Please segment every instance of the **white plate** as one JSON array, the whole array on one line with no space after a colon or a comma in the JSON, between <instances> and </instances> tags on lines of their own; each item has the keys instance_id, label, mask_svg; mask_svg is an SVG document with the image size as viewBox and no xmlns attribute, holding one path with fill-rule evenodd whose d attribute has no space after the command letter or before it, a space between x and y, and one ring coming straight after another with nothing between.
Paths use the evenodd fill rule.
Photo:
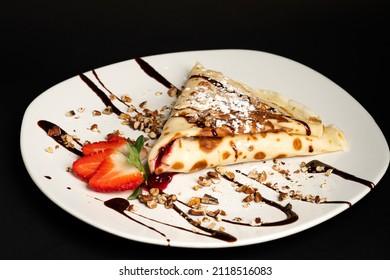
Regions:
<instances>
[{"instance_id":1,"label":"white plate","mask_svg":"<svg viewBox=\"0 0 390 280\"><path fill-rule=\"evenodd\" d=\"M138 211L123 215L104 205L104 201L117 197L127 198L131 192L113 193L98 193L91 190L81 181L66 170L78 156L61 146L50 153L44 151L48 147L55 147L57 143L38 126L38 121L46 120L58 125L68 133L90 141L102 140L105 135L117 129L134 139L141 133L124 126L115 114L92 117L92 110L102 110L105 106L94 91L77 75L50 88L35 99L26 110L21 129L21 151L27 170L36 184L49 199L68 212L83 221L108 232L132 240L154 244L187 247L209 248L239 246L264 242L293 234L319 224L347 209L366 195L371 189L365 185L333 175L328 177L318 173L312 179L305 175L292 175L293 181L286 181L283 177L269 176L269 180L301 190L305 194L318 195L332 201L341 201L349 203L318 204L292 200L279 202L277 193L261 185L256 186L264 196L283 205L290 203L299 217L296 222L280 226L262 227L242 226L213 220L202 223L206 227L215 222L215 230L224 227L226 232L237 238L236 242L228 242L207 236L193 233L193 230L203 232L191 225L176 212L160 205L155 209L149 209L143 205L138 205ZM345 132L351 146L349 151L316 156L312 158L295 158L283 160L283 168L297 169L302 161L318 159L346 172L377 184L386 171L389 163L389 148L381 131L367 111L344 90L322 75L303 65L288 59L267 53L247 50L211 50L173 53L142 58L171 83L178 87L182 86L191 68L197 60L207 67L224 72L228 76L254 87L271 89L305 104L318 113L326 124L332 123ZM132 96L134 106L148 100L148 108L158 109L175 100L166 94L167 88L144 72L136 61L132 59L100 68L95 70L100 80L108 89L103 88L91 71L84 74L105 93L109 90L119 96L126 94ZM192 197L208 193L218 198L221 204L208 210L222 209L227 212L227 220L238 216L248 223L259 216L265 223L284 219L284 214L265 204L252 203L246 209L242 203L242 195L234 191L229 182L222 181L214 193L210 189L198 191L192 189L202 172L175 176L165 192L178 194L180 200L185 201ZM273 161L231 165L230 170L239 169L245 171L254 168L271 171ZM88 130L94 122L98 124L101 133ZM71 110L76 112L76 117L67 117L65 113ZM126 110L121 102L113 102L122 110ZM244 177L238 177L243 182L254 184ZM187 212L187 208L179 203L178 207ZM81 107L85 108L84 113L76 110ZM158 97L155 92L163 92ZM319 186L326 182L326 187Z\"/></svg>"}]
</instances>

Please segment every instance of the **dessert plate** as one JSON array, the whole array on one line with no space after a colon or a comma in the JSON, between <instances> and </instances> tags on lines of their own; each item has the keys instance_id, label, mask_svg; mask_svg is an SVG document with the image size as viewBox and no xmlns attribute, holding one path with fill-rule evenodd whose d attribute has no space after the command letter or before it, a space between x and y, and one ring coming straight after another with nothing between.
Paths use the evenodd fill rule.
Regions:
<instances>
[{"instance_id":1,"label":"dessert plate","mask_svg":"<svg viewBox=\"0 0 390 280\"><path fill-rule=\"evenodd\" d=\"M249 50L228 49L224 50L208 50L163 54L128 60L81 73L50 88L37 97L26 109L21 128L20 146L23 159L28 172L37 186L49 199L75 217L97 228L131 240L153 244L179 247L212 248L240 246L264 242L294 234L324 222L351 207L371 191L386 172L389 162L389 147L380 129L367 111L352 97L336 84L316 71L289 59L269 53ZM175 98L168 94L168 88L172 85L179 88L183 85L191 68L198 60L206 67L223 72L227 76L255 88L271 89L306 105L320 115L325 124L334 124L344 132L350 143L351 150L308 157L300 157L234 165L225 167L235 174L235 184L223 178L209 187L195 188L198 178L205 175L208 170L187 174L175 174L164 192L177 196L174 207L168 208L161 204L152 209L136 200L127 200L132 191L113 193L99 193L88 188L87 184L74 176L70 169L80 150L80 145L86 141L102 141L107 134L118 131L133 139L142 134L148 137L148 133L132 128L119 117L119 112L127 112L131 107L142 113L144 109L154 110L166 117ZM202 197L207 194L218 200L218 205L206 205L209 216L198 216L189 214L186 204L192 197ZM237 192L237 184L245 184L256 188L269 203L246 202L244 193ZM308 173L300 169L301 163L317 160L333 167L333 173ZM54 125L59 127L74 139L71 147L65 145L66 139L51 137L46 131ZM259 183L246 176L254 169L267 175L266 182ZM118 100L123 96L131 97L125 102ZM112 113L106 113L107 105L114 109ZM151 146L154 140L150 139L146 143ZM282 194L287 198L281 200Z\"/></svg>"}]
</instances>

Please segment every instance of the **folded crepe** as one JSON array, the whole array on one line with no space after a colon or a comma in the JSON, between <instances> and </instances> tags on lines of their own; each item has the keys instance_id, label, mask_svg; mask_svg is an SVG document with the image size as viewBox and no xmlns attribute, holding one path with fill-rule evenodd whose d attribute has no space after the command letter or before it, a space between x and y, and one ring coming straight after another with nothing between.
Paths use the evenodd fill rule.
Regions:
<instances>
[{"instance_id":1,"label":"folded crepe","mask_svg":"<svg viewBox=\"0 0 390 280\"><path fill-rule=\"evenodd\" d=\"M211 167L246 162L288 157L313 155L323 153L348 150L348 143L343 133L333 125L325 126L317 114L304 105L280 94L269 90L253 89L242 83L226 77L223 73L205 68L202 64L196 63L189 75L186 84L178 97L170 115L164 126L160 136L150 151L148 159L148 163L151 173L160 174L166 172L188 173Z\"/></svg>"}]
</instances>

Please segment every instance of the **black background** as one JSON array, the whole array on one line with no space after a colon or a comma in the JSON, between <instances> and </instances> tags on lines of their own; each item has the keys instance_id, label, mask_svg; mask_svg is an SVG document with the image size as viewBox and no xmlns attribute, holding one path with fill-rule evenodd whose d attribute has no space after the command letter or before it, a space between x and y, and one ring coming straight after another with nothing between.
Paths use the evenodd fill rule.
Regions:
<instances>
[{"instance_id":1,"label":"black background","mask_svg":"<svg viewBox=\"0 0 390 280\"><path fill-rule=\"evenodd\" d=\"M348 210L317 226L291 236L261 244L227 249L195 249L173 248L144 244L121 238L95 228L75 218L57 206L40 191L29 177L22 160L19 145L20 129L24 111L32 100L51 86L85 71L136 57L178 51L233 48L258 50L273 53L295 60L321 73L342 87L364 106L381 128L388 140L388 103L384 100L388 94L389 29L387 29L389 9L387 1L279 1L226 0L222 1L180 1L176 0L154 1L16 1L0 0L1 81L0 86L2 103L1 126L2 130L1 143L0 255L1 259L236 259L388 259L390 246L389 229L389 177L388 172L374 190ZM363 157L360 164L366 164Z\"/></svg>"}]
</instances>

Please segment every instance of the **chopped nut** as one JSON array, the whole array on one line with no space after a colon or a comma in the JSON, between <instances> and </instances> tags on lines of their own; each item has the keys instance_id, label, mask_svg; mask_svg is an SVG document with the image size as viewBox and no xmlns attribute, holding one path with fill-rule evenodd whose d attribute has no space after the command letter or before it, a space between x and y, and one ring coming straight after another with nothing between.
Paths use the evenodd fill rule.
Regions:
<instances>
[{"instance_id":1,"label":"chopped nut","mask_svg":"<svg viewBox=\"0 0 390 280\"><path fill-rule=\"evenodd\" d=\"M132 102L132 98L128 95L126 94L121 96L121 101L125 102L126 103L131 103Z\"/></svg>"},{"instance_id":2,"label":"chopped nut","mask_svg":"<svg viewBox=\"0 0 390 280\"><path fill-rule=\"evenodd\" d=\"M218 199L210 195L206 194L204 194L204 195L201 199L201 203L207 204L218 205L219 203Z\"/></svg>"},{"instance_id":3,"label":"chopped nut","mask_svg":"<svg viewBox=\"0 0 390 280\"><path fill-rule=\"evenodd\" d=\"M210 186L212 183L213 182L209 179L205 177L201 176L200 175L197 181L199 185L204 186Z\"/></svg>"},{"instance_id":4,"label":"chopped nut","mask_svg":"<svg viewBox=\"0 0 390 280\"><path fill-rule=\"evenodd\" d=\"M157 196L159 193L160 192L158 188L151 188L149 191L149 193L153 196Z\"/></svg>"},{"instance_id":5,"label":"chopped nut","mask_svg":"<svg viewBox=\"0 0 390 280\"><path fill-rule=\"evenodd\" d=\"M204 209L196 209L190 208L188 212L190 215L199 216L204 216L206 214Z\"/></svg>"},{"instance_id":6,"label":"chopped nut","mask_svg":"<svg viewBox=\"0 0 390 280\"><path fill-rule=\"evenodd\" d=\"M220 166L217 166L215 170L221 175L224 176L230 180L234 180L235 178L235 174L233 172L229 171L225 168Z\"/></svg>"},{"instance_id":7,"label":"chopped nut","mask_svg":"<svg viewBox=\"0 0 390 280\"><path fill-rule=\"evenodd\" d=\"M201 189L203 187L199 185L196 185L192 188L196 191L197 191Z\"/></svg>"},{"instance_id":8,"label":"chopped nut","mask_svg":"<svg viewBox=\"0 0 390 280\"><path fill-rule=\"evenodd\" d=\"M49 153L53 153L53 148L52 147L48 147L44 150Z\"/></svg>"},{"instance_id":9,"label":"chopped nut","mask_svg":"<svg viewBox=\"0 0 390 280\"><path fill-rule=\"evenodd\" d=\"M209 171L208 173L207 171L207 176L212 182L212 183L216 184L220 182L220 178L218 173L213 171Z\"/></svg>"},{"instance_id":10,"label":"chopped nut","mask_svg":"<svg viewBox=\"0 0 390 280\"><path fill-rule=\"evenodd\" d=\"M177 196L173 194L172 194L168 196L166 202L164 204L165 208L169 208L167 209L173 208L173 204L176 200L177 202Z\"/></svg>"},{"instance_id":11,"label":"chopped nut","mask_svg":"<svg viewBox=\"0 0 390 280\"><path fill-rule=\"evenodd\" d=\"M146 203L149 208L153 209L157 207L157 202L154 200L149 200L151 201L147 201Z\"/></svg>"},{"instance_id":12,"label":"chopped nut","mask_svg":"<svg viewBox=\"0 0 390 280\"><path fill-rule=\"evenodd\" d=\"M162 194L158 194L157 197L157 202L161 204L165 204L167 201L168 200L166 195Z\"/></svg>"},{"instance_id":13,"label":"chopped nut","mask_svg":"<svg viewBox=\"0 0 390 280\"><path fill-rule=\"evenodd\" d=\"M153 196L148 194L142 194L138 195L138 198L140 202L145 203L148 201L149 201L153 200Z\"/></svg>"},{"instance_id":14,"label":"chopped nut","mask_svg":"<svg viewBox=\"0 0 390 280\"><path fill-rule=\"evenodd\" d=\"M108 115L112 114L113 112L113 110L111 106L107 106L103 111L102 113Z\"/></svg>"},{"instance_id":15,"label":"chopped nut","mask_svg":"<svg viewBox=\"0 0 390 280\"><path fill-rule=\"evenodd\" d=\"M177 89L176 87L172 87L168 89L168 92L167 92L170 97L173 97L177 95Z\"/></svg>"},{"instance_id":16,"label":"chopped nut","mask_svg":"<svg viewBox=\"0 0 390 280\"><path fill-rule=\"evenodd\" d=\"M54 126L50 129L48 130L47 134L50 136L57 136L61 135L61 129L60 127L55 125L56 126Z\"/></svg>"},{"instance_id":17,"label":"chopped nut","mask_svg":"<svg viewBox=\"0 0 390 280\"><path fill-rule=\"evenodd\" d=\"M100 132L98 128L98 125L96 124L92 124L90 128L91 131L96 132Z\"/></svg>"},{"instance_id":18,"label":"chopped nut","mask_svg":"<svg viewBox=\"0 0 390 280\"><path fill-rule=\"evenodd\" d=\"M73 110L71 110L69 111L65 114L68 118L69 117L75 116L75 111Z\"/></svg>"},{"instance_id":19,"label":"chopped nut","mask_svg":"<svg viewBox=\"0 0 390 280\"><path fill-rule=\"evenodd\" d=\"M157 134L153 131L152 131L148 133L148 136L152 139L156 139L157 138Z\"/></svg>"},{"instance_id":20,"label":"chopped nut","mask_svg":"<svg viewBox=\"0 0 390 280\"><path fill-rule=\"evenodd\" d=\"M256 191L254 193L254 201L257 203L261 201L262 201L262 197L260 193Z\"/></svg>"},{"instance_id":21,"label":"chopped nut","mask_svg":"<svg viewBox=\"0 0 390 280\"><path fill-rule=\"evenodd\" d=\"M259 182L263 182L267 179L267 175L265 171L259 172L256 170L255 169L251 170L248 174L248 177L255 180Z\"/></svg>"},{"instance_id":22,"label":"chopped nut","mask_svg":"<svg viewBox=\"0 0 390 280\"><path fill-rule=\"evenodd\" d=\"M213 223L209 223L211 224L207 227L210 229L213 229L216 225L214 222Z\"/></svg>"},{"instance_id":23,"label":"chopped nut","mask_svg":"<svg viewBox=\"0 0 390 280\"><path fill-rule=\"evenodd\" d=\"M287 200L289 197L288 193L283 192L279 192L279 200L282 201Z\"/></svg>"},{"instance_id":24,"label":"chopped nut","mask_svg":"<svg viewBox=\"0 0 390 280\"><path fill-rule=\"evenodd\" d=\"M139 106L141 109L145 109L147 105L147 101L144 101L140 103Z\"/></svg>"},{"instance_id":25,"label":"chopped nut","mask_svg":"<svg viewBox=\"0 0 390 280\"><path fill-rule=\"evenodd\" d=\"M255 219L251 221L251 226L257 226L261 224L262 222L260 217L256 217Z\"/></svg>"},{"instance_id":26,"label":"chopped nut","mask_svg":"<svg viewBox=\"0 0 390 280\"><path fill-rule=\"evenodd\" d=\"M119 119L124 120L129 120L130 119L130 115L129 115L125 113L121 113L119 116Z\"/></svg>"},{"instance_id":27,"label":"chopped nut","mask_svg":"<svg viewBox=\"0 0 390 280\"><path fill-rule=\"evenodd\" d=\"M130 105L127 110L127 112L130 112L131 113L136 111L136 107L134 105Z\"/></svg>"},{"instance_id":28,"label":"chopped nut","mask_svg":"<svg viewBox=\"0 0 390 280\"><path fill-rule=\"evenodd\" d=\"M127 207L127 209L125 210L135 212L137 210L138 210L136 206L137 205L131 204Z\"/></svg>"},{"instance_id":29,"label":"chopped nut","mask_svg":"<svg viewBox=\"0 0 390 280\"><path fill-rule=\"evenodd\" d=\"M197 197L192 197L189 201L188 203L187 201L187 206L195 208L198 208L201 202L201 198Z\"/></svg>"},{"instance_id":30,"label":"chopped nut","mask_svg":"<svg viewBox=\"0 0 390 280\"><path fill-rule=\"evenodd\" d=\"M319 172L323 172L325 170L325 166L316 166L316 171Z\"/></svg>"},{"instance_id":31,"label":"chopped nut","mask_svg":"<svg viewBox=\"0 0 390 280\"><path fill-rule=\"evenodd\" d=\"M93 110L92 115L93 116L101 116L101 112L97 110Z\"/></svg>"},{"instance_id":32,"label":"chopped nut","mask_svg":"<svg viewBox=\"0 0 390 280\"><path fill-rule=\"evenodd\" d=\"M333 170L334 169L330 168L326 170L325 174L326 176L330 176L332 174Z\"/></svg>"},{"instance_id":33,"label":"chopped nut","mask_svg":"<svg viewBox=\"0 0 390 280\"><path fill-rule=\"evenodd\" d=\"M243 202L252 202L253 200L253 196L251 195L246 196L243 200Z\"/></svg>"},{"instance_id":34,"label":"chopped nut","mask_svg":"<svg viewBox=\"0 0 390 280\"><path fill-rule=\"evenodd\" d=\"M220 210L218 209L214 211L207 211L206 214L211 217L215 218L220 214Z\"/></svg>"}]
</instances>

